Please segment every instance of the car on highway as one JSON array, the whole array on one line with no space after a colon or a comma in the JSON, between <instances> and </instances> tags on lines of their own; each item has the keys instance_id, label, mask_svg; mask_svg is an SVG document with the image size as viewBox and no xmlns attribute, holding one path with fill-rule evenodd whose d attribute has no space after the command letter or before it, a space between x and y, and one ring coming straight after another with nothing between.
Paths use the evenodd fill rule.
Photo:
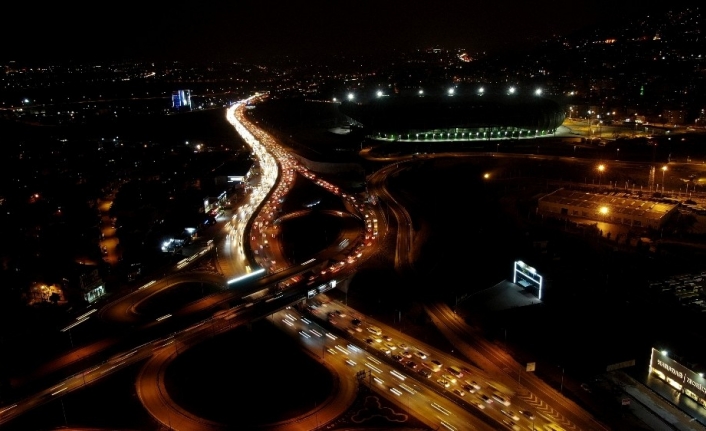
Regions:
<instances>
[{"instance_id":1,"label":"car on highway","mask_svg":"<svg viewBox=\"0 0 706 431\"><path fill-rule=\"evenodd\" d=\"M442 378L441 378L437 380L437 383L442 386L446 388L447 388L450 386L450 382L449 381Z\"/></svg>"},{"instance_id":2,"label":"car on highway","mask_svg":"<svg viewBox=\"0 0 706 431\"><path fill-rule=\"evenodd\" d=\"M392 337L391 337L388 335L383 335L382 337L385 341L390 342L392 341ZM396 346L395 347L396 349Z\"/></svg>"},{"instance_id":3,"label":"car on highway","mask_svg":"<svg viewBox=\"0 0 706 431\"><path fill-rule=\"evenodd\" d=\"M379 349L382 353L386 355L390 355L391 353L391 351L387 348L385 346L381 346Z\"/></svg>"},{"instance_id":4,"label":"car on highway","mask_svg":"<svg viewBox=\"0 0 706 431\"><path fill-rule=\"evenodd\" d=\"M424 368L420 368L418 371L419 374L426 378L430 378L432 375L432 374L429 370Z\"/></svg>"},{"instance_id":5,"label":"car on highway","mask_svg":"<svg viewBox=\"0 0 706 431\"><path fill-rule=\"evenodd\" d=\"M405 366L414 370L416 370L418 366L414 361L409 361L405 363Z\"/></svg>"},{"instance_id":6,"label":"car on highway","mask_svg":"<svg viewBox=\"0 0 706 431\"><path fill-rule=\"evenodd\" d=\"M389 350L393 351L397 349L397 346L390 342L385 342L384 344Z\"/></svg>"},{"instance_id":7,"label":"car on highway","mask_svg":"<svg viewBox=\"0 0 706 431\"><path fill-rule=\"evenodd\" d=\"M420 350L416 350L414 354L420 358L424 360L427 359L428 355L424 352Z\"/></svg>"},{"instance_id":8,"label":"car on highway","mask_svg":"<svg viewBox=\"0 0 706 431\"><path fill-rule=\"evenodd\" d=\"M515 431L520 430L519 426L517 426L517 424L511 420L508 419L504 419L503 422L507 427Z\"/></svg>"},{"instance_id":9,"label":"car on highway","mask_svg":"<svg viewBox=\"0 0 706 431\"><path fill-rule=\"evenodd\" d=\"M379 337L380 336L382 335L382 331L379 327L370 325L372 326L367 326L367 330L371 333Z\"/></svg>"},{"instance_id":10,"label":"car on highway","mask_svg":"<svg viewBox=\"0 0 706 431\"><path fill-rule=\"evenodd\" d=\"M412 358L412 354L407 351L403 351L402 350L401 355L408 359Z\"/></svg>"},{"instance_id":11,"label":"car on highway","mask_svg":"<svg viewBox=\"0 0 706 431\"><path fill-rule=\"evenodd\" d=\"M478 390L476 388L468 384L465 384L465 382L462 386L463 389L469 393L474 393Z\"/></svg>"},{"instance_id":12,"label":"car on highway","mask_svg":"<svg viewBox=\"0 0 706 431\"><path fill-rule=\"evenodd\" d=\"M404 343L400 343L399 345L398 343L398 347L402 350L406 350L404 351L408 350L409 347Z\"/></svg>"},{"instance_id":13,"label":"car on highway","mask_svg":"<svg viewBox=\"0 0 706 431\"><path fill-rule=\"evenodd\" d=\"M430 363L432 370L436 372L440 370L442 367L443 366L441 362L437 360L431 360Z\"/></svg>"},{"instance_id":14,"label":"car on highway","mask_svg":"<svg viewBox=\"0 0 706 431\"><path fill-rule=\"evenodd\" d=\"M501 409L501 413L515 421L519 421L520 419L518 415L514 412L512 410L506 409Z\"/></svg>"},{"instance_id":15,"label":"car on highway","mask_svg":"<svg viewBox=\"0 0 706 431\"><path fill-rule=\"evenodd\" d=\"M535 417L533 413L527 410L519 410L519 413L526 417L526 418L530 420L534 420Z\"/></svg>"},{"instance_id":16,"label":"car on highway","mask_svg":"<svg viewBox=\"0 0 706 431\"><path fill-rule=\"evenodd\" d=\"M479 394L479 399L487 404L490 404L494 401L488 395L484 394Z\"/></svg>"},{"instance_id":17,"label":"car on highway","mask_svg":"<svg viewBox=\"0 0 706 431\"><path fill-rule=\"evenodd\" d=\"M455 383L457 382L456 378L448 374L443 374L441 377L451 382L451 383Z\"/></svg>"},{"instance_id":18,"label":"car on highway","mask_svg":"<svg viewBox=\"0 0 706 431\"><path fill-rule=\"evenodd\" d=\"M456 388L452 391L457 395L462 397L465 396L465 392L461 389L460 388Z\"/></svg>"},{"instance_id":19,"label":"car on highway","mask_svg":"<svg viewBox=\"0 0 706 431\"><path fill-rule=\"evenodd\" d=\"M371 338L366 338L365 341L366 343L371 345L374 344L374 340Z\"/></svg>"},{"instance_id":20,"label":"car on highway","mask_svg":"<svg viewBox=\"0 0 706 431\"><path fill-rule=\"evenodd\" d=\"M351 323L355 326L357 327L361 325L362 323L360 319L354 318L356 319L353 319Z\"/></svg>"},{"instance_id":21,"label":"car on highway","mask_svg":"<svg viewBox=\"0 0 706 431\"><path fill-rule=\"evenodd\" d=\"M479 402L473 402L472 404L476 407L482 410L485 409L485 404L481 403L483 402L477 401Z\"/></svg>"},{"instance_id":22,"label":"car on highway","mask_svg":"<svg viewBox=\"0 0 706 431\"><path fill-rule=\"evenodd\" d=\"M463 377L464 374L463 373L458 367L454 366L449 366L446 370L457 378L459 378Z\"/></svg>"},{"instance_id":23,"label":"car on highway","mask_svg":"<svg viewBox=\"0 0 706 431\"><path fill-rule=\"evenodd\" d=\"M473 387L477 390L480 390L481 388L480 384L477 381L473 380L466 380L465 383Z\"/></svg>"},{"instance_id":24,"label":"car on highway","mask_svg":"<svg viewBox=\"0 0 706 431\"><path fill-rule=\"evenodd\" d=\"M509 400L505 396L500 394L496 392L492 394L492 398L496 401L506 406L508 406L511 404Z\"/></svg>"},{"instance_id":25,"label":"car on highway","mask_svg":"<svg viewBox=\"0 0 706 431\"><path fill-rule=\"evenodd\" d=\"M392 357L392 359L398 362L402 362L405 358L402 356L398 354L393 354Z\"/></svg>"}]
</instances>

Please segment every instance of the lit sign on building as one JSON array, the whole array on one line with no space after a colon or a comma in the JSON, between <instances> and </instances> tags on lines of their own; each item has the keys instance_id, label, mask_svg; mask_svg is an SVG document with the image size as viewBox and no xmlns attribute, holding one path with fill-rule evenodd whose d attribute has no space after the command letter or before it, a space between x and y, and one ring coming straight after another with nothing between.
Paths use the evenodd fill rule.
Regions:
<instances>
[{"instance_id":1,"label":"lit sign on building","mask_svg":"<svg viewBox=\"0 0 706 431\"><path fill-rule=\"evenodd\" d=\"M522 261L515 261L513 275L513 283L521 286L526 289L530 288L537 291L537 295L538 299L542 299L542 276L537 273L536 269L526 264Z\"/></svg>"},{"instance_id":2,"label":"lit sign on building","mask_svg":"<svg viewBox=\"0 0 706 431\"><path fill-rule=\"evenodd\" d=\"M172 93L172 100L173 108L179 109L184 108L191 109L191 94L190 90L180 90Z\"/></svg>"},{"instance_id":3,"label":"lit sign on building","mask_svg":"<svg viewBox=\"0 0 706 431\"><path fill-rule=\"evenodd\" d=\"M699 402L703 405L706 398L706 379L700 374L693 371L670 358L666 352L659 351L653 348L652 350L650 364L650 373L653 373L673 387L683 392L690 397Z\"/></svg>"}]
</instances>

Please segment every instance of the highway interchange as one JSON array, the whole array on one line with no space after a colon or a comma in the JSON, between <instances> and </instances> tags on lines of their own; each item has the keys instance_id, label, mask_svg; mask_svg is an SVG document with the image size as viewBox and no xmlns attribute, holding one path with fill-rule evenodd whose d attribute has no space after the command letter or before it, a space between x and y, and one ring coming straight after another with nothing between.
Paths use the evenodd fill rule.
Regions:
<instances>
[{"instance_id":1,"label":"highway interchange","mask_svg":"<svg viewBox=\"0 0 706 431\"><path fill-rule=\"evenodd\" d=\"M395 264L400 271L411 265L410 243L413 233L409 214L385 187L385 177L399 167L393 163L370 177L369 196L353 195L316 176L266 132L247 119L247 106L265 97L258 95L229 108L226 117L252 151L259 173L246 200L213 238L202 242L200 249L179 263L162 278L150 280L132 292L98 308L89 308L64 329L70 334L84 326L110 324L119 329L104 338L89 342L50 362L27 379L45 385L26 398L10 405L0 406L0 426L70 392L83 389L106 376L143 361L136 385L138 397L152 417L169 429L188 430L232 429L232 425L197 417L173 401L164 387L164 370L179 352L196 347L205 339L264 317L301 342L302 348L338 376L339 385L326 402L308 414L283 423L263 424L263 428L309 430L334 421L354 403L358 379L374 393L398 406L400 415L413 415L433 429L474 430L598 430L607 429L584 410L558 393L473 330L443 304L428 304L427 311L436 326L469 361L463 361L372 319L353 309L327 299L326 293L355 272L356 266L374 254L382 236L396 232L390 228L382 202L395 219L397 228ZM299 175L341 199L347 211L332 215L345 219L345 227L329 248L301 262L289 262L278 240L281 220L281 204ZM163 314L145 313L143 305L183 283L209 284L217 291ZM220 273L190 270L190 266L215 255ZM294 307L305 302L309 307Z\"/></svg>"}]
</instances>

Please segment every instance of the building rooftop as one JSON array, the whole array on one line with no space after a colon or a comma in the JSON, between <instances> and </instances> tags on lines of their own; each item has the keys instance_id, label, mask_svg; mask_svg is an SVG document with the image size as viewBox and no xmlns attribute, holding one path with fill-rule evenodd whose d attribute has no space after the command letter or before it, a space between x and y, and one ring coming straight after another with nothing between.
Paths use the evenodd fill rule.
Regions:
<instances>
[{"instance_id":1,"label":"building rooftop","mask_svg":"<svg viewBox=\"0 0 706 431\"><path fill-rule=\"evenodd\" d=\"M593 213L598 213L601 207L607 207L610 213L614 215L618 214L622 214L633 217L639 217L656 220L660 220L669 214L678 205L673 203L667 203L651 200L641 198L629 192L621 191L611 191L600 193L594 193L583 191L560 189L541 198L540 201L564 205L568 207L576 207L585 208Z\"/></svg>"}]
</instances>

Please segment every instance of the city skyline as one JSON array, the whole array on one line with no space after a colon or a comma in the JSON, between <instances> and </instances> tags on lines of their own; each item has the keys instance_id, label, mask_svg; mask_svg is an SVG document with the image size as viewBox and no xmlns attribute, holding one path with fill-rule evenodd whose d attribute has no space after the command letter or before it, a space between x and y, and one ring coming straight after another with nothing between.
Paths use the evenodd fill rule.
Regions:
<instances>
[{"instance_id":1,"label":"city skyline","mask_svg":"<svg viewBox=\"0 0 706 431\"><path fill-rule=\"evenodd\" d=\"M638 8L600 1L580 10L558 1L548 1L519 4L503 1L481 5L452 0L446 0L430 6L397 2L365 3L352 6L341 3L317 2L279 4L271 1L241 4L202 5L193 3L178 5L148 5L130 2L112 10L88 11L58 3L47 5L41 14L33 14L28 5L18 5L17 19L6 23L0 31L3 35L0 52L3 61L54 62L133 59L150 60L212 60L235 59L258 60L279 56L305 56L316 58L367 53L371 51L382 52L439 46L458 48L473 52L525 47L556 34L566 35L581 29L648 13L653 6L642 5Z\"/></svg>"},{"instance_id":2,"label":"city skyline","mask_svg":"<svg viewBox=\"0 0 706 431\"><path fill-rule=\"evenodd\" d=\"M466 430L661 430L674 417L683 431L706 425L706 370L697 341L702 339L706 306L706 87L703 71L705 25L697 8L650 15L649 9L603 3L575 5L551 1L516 6L502 1L483 6L443 0L430 6L392 2L277 4L268 0L247 5L141 5L131 2L98 11L53 3L35 14L25 5L6 28L0 66L0 264L0 430L75 428L108 429L311 429L390 428Z\"/></svg>"}]
</instances>

